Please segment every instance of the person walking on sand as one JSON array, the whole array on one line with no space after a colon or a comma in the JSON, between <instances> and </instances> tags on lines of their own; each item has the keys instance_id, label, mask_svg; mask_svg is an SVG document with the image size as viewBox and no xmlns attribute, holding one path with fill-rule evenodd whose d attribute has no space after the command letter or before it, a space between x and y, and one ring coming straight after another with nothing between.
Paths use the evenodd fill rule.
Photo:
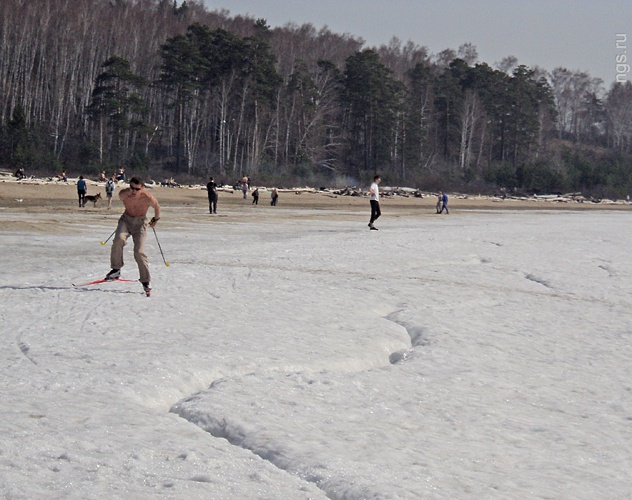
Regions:
<instances>
[{"instance_id":1,"label":"person walking on sand","mask_svg":"<svg viewBox=\"0 0 632 500\"><path fill-rule=\"evenodd\" d=\"M253 199L252 204L254 205L258 205L259 195L259 193L258 188L254 188L256 189L252 192L252 197Z\"/></svg>"},{"instance_id":2,"label":"person walking on sand","mask_svg":"<svg viewBox=\"0 0 632 500\"><path fill-rule=\"evenodd\" d=\"M273 188L271 194L271 206L275 206L277 205L279 196L277 188Z\"/></svg>"},{"instance_id":3,"label":"person walking on sand","mask_svg":"<svg viewBox=\"0 0 632 500\"><path fill-rule=\"evenodd\" d=\"M370 197L371 216L368 226L371 230L379 230L374 225L375 220L377 220L381 215L379 200L379 184L381 181L381 177L375 174L373 182L370 187L369 191Z\"/></svg>"},{"instance_id":4,"label":"person walking on sand","mask_svg":"<svg viewBox=\"0 0 632 500\"><path fill-rule=\"evenodd\" d=\"M87 184L83 176L81 175L77 184L77 189L79 201L79 207L84 207L86 202L85 198L87 191Z\"/></svg>"},{"instance_id":5,"label":"person walking on sand","mask_svg":"<svg viewBox=\"0 0 632 500\"><path fill-rule=\"evenodd\" d=\"M106 182L105 186L106 196L108 200L108 209L111 209L112 199L115 189L115 183L114 181L115 177L113 174L112 177Z\"/></svg>"},{"instance_id":6,"label":"person walking on sand","mask_svg":"<svg viewBox=\"0 0 632 500\"><path fill-rule=\"evenodd\" d=\"M138 266L141 282L147 294L151 291L150 281L149 262L144 250L147 229L147 225L153 228L160 218L160 206L157 199L153 195L146 191L143 181L140 177L132 177L129 187L121 190L118 194L126 209L119 220L113 241L110 258L112 270L106 275L105 280L112 280L120 277L120 271L124 264L123 255L123 250L128 238L132 236L134 244L134 257ZM146 217L149 207L153 207L154 215L148 223Z\"/></svg>"},{"instance_id":7,"label":"person walking on sand","mask_svg":"<svg viewBox=\"0 0 632 500\"><path fill-rule=\"evenodd\" d=\"M449 214L448 205L448 197L447 193L443 192L441 196L441 203L442 203L440 212L438 213L443 213L444 209L446 212L446 214Z\"/></svg>"},{"instance_id":8,"label":"person walking on sand","mask_svg":"<svg viewBox=\"0 0 632 500\"><path fill-rule=\"evenodd\" d=\"M217 214L217 204L218 198L217 185L214 181L214 177L210 177L209 181L207 184L207 191L209 203L209 208L210 214Z\"/></svg>"}]
</instances>

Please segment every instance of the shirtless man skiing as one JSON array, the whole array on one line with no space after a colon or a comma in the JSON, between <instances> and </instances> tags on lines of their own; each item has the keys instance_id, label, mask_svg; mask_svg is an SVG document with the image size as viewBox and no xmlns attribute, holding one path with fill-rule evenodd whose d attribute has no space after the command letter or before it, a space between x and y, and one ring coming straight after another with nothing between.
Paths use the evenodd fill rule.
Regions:
<instances>
[{"instance_id":1,"label":"shirtless man skiing","mask_svg":"<svg viewBox=\"0 0 632 500\"><path fill-rule=\"evenodd\" d=\"M134 176L130 181L130 187L123 189L119 192L119 197L124 204L125 210L119 220L111 250L111 270L104 279L113 280L120 277L120 271L124 264L123 257L123 250L128 238L132 236L134 243L134 257L137 263L140 275L140 280L147 295L149 295L151 290L148 258L144 250L144 245L146 237L146 229L148 225L153 228L160 218L160 207L156 198L146 190L142 179ZM154 215L147 225L146 216L149 207L153 207Z\"/></svg>"}]
</instances>

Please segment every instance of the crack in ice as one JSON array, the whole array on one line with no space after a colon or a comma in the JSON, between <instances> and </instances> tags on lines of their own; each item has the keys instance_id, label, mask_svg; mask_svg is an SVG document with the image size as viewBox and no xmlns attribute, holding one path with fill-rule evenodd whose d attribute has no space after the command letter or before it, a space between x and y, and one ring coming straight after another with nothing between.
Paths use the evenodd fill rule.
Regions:
<instances>
[{"instance_id":1,"label":"crack in ice","mask_svg":"<svg viewBox=\"0 0 632 500\"><path fill-rule=\"evenodd\" d=\"M526 274L525 277L528 280L541 285L547 288L552 289L554 288L545 280L537 277L532 274Z\"/></svg>"},{"instance_id":2,"label":"crack in ice","mask_svg":"<svg viewBox=\"0 0 632 500\"><path fill-rule=\"evenodd\" d=\"M207 412L192 412L185 407L185 403L191 403L198 399L200 393L196 393L179 401L170 408L169 412L177 415L181 418L205 431L215 438L224 439L231 445L250 452L279 470L312 484L318 488L330 498L337 498L334 493L321 484L328 478L315 472L312 467L298 465L298 470L289 457L285 456L280 447L263 446L254 439L248 430L224 417L218 418ZM430 342L427 333L426 328L403 321L398 318L402 311L398 310L383 318L406 330L410 340L410 347L391 353L388 360L391 365L400 364L412 358L419 347L427 346ZM212 382L207 390L211 390L227 379L223 378ZM367 367L363 371L376 369L375 364Z\"/></svg>"}]
</instances>

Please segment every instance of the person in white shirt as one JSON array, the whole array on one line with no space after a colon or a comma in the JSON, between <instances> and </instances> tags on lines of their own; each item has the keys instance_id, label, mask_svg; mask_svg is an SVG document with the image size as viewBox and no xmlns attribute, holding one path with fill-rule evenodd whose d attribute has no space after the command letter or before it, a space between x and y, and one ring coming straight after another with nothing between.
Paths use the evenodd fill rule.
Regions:
<instances>
[{"instance_id":1,"label":"person in white shirt","mask_svg":"<svg viewBox=\"0 0 632 500\"><path fill-rule=\"evenodd\" d=\"M372 230L379 230L374 226L373 222L380 217L381 213L379 202L379 190L378 186L381 181L381 177L375 174L373 182L370 187L369 191L370 195L371 215L370 221L368 227Z\"/></svg>"}]
</instances>

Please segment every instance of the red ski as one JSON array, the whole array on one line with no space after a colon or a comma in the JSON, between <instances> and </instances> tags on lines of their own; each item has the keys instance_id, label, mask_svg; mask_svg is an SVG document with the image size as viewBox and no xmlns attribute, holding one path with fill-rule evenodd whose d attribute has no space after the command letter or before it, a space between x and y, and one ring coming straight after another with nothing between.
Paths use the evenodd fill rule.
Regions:
<instances>
[{"instance_id":1,"label":"red ski","mask_svg":"<svg viewBox=\"0 0 632 500\"><path fill-rule=\"evenodd\" d=\"M122 278L108 279L102 278L85 283L81 284L72 284L73 287L83 287L102 283L111 282L136 282L139 280L123 279Z\"/></svg>"}]
</instances>

